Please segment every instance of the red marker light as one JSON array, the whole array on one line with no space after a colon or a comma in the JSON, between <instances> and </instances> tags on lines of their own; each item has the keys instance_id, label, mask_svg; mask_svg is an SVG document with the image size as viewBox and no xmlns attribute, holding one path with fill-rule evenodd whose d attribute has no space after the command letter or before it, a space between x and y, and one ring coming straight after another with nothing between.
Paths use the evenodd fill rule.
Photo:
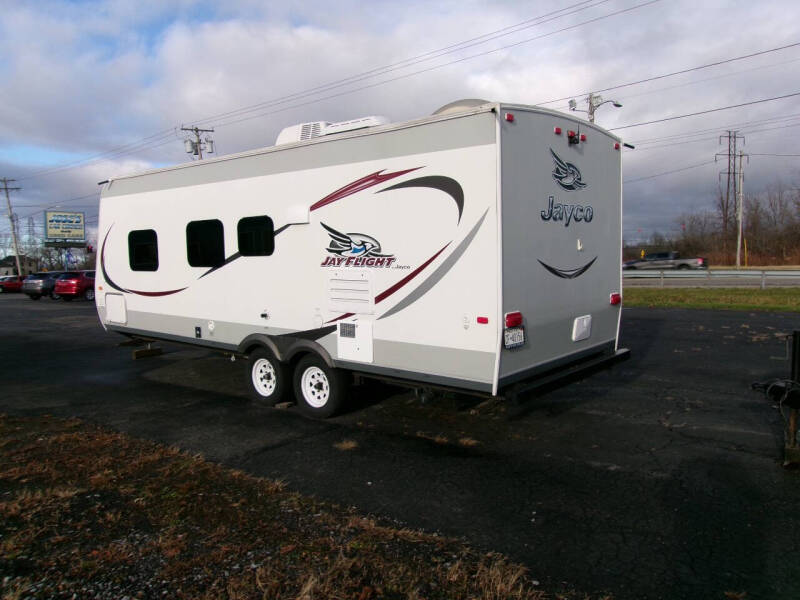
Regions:
<instances>
[{"instance_id":1,"label":"red marker light","mask_svg":"<svg viewBox=\"0 0 800 600\"><path fill-rule=\"evenodd\" d=\"M615 142L614 147L615 150L619 150L620 148L620 144Z\"/></svg>"},{"instance_id":2,"label":"red marker light","mask_svg":"<svg viewBox=\"0 0 800 600\"><path fill-rule=\"evenodd\" d=\"M478 318L477 316L477 323L480 324L488 324L489 320L488 317L479 316Z\"/></svg>"},{"instance_id":3,"label":"red marker light","mask_svg":"<svg viewBox=\"0 0 800 600\"><path fill-rule=\"evenodd\" d=\"M517 327L522 325L523 321L523 317L520 311L516 311L505 314L505 324L506 328Z\"/></svg>"},{"instance_id":4,"label":"red marker light","mask_svg":"<svg viewBox=\"0 0 800 600\"><path fill-rule=\"evenodd\" d=\"M562 133L562 128L560 127L554 127L554 133L557 135L561 135Z\"/></svg>"},{"instance_id":5,"label":"red marker light","mask_svg":"<svg viewBox=\"0 0 800 600\"><path fill-rule=\"evenodd\" d=\"M571 138L575 137L577 135L575 131L569 130L568 129L567 136Z\"/></svg>"},{"instance_id":6,"label":"red marker light","mask_svg":"<svg viewBox=\"0 0 800 600\"><path fill-rule=\"evenodd\" d=\"M586 136L585 134L581 134L580 136L580 140L581 142L585 142L586 140Z\"/></svg>"},{"instance_id":7,"label":"red marker light","mask_svg":"<svg viewBox=\"0 0 800 600\"><path fill-rule=\"evenodd\" d=\"M514 117L513 113L505 113L504 117L507 122L514 122Z\"/></svg>"},{"instance_id":8,"label":"red marker light","mask_svg":"<svg viewBox=\"0 0 800 600\"><path fill-rule=\"evenodd\" d=\"M616 305L620 305L622 302L622 297L620 293L615 292L610 294L610 304L616 306Z\"/></svg>"}]
</instances>

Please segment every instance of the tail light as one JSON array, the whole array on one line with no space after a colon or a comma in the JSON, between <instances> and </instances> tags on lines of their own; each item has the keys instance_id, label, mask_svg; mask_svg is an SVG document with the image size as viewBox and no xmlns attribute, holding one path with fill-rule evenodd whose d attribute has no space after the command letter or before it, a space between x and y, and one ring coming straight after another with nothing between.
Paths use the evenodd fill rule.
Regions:
<instances>
[{"instance_id":1,"label":"tail light","mask_svg":"<svg viewBox=\"0 0 800 600\"><path fill-rule=\"evenodd\" d=\"M505 314L504 347L507 349L515 348L521 346L525 343L525 334L523 324L523 316L521 312L517 311L513 311Z\"/></svg>"},{"instance_id":2,"label":"tail light","mask_svg":"<svg viewBox=\"0 0 800 600\"><path fill-rule=\"evenodd\" d=\"M704 265L705 261L705 259L703 258L698 258L698 265Z\"/></svg>"},{"instance_id":3,"label":"tail light","mask_svg":"<svg viewBox=\"0 0 800 600\"><path fill-rule=\"evenodd\" d=\"M620 293L616 292L610 294L610 304L614 306L619 305L622 303L622 297Z\"/></svg>"}]
</instances>

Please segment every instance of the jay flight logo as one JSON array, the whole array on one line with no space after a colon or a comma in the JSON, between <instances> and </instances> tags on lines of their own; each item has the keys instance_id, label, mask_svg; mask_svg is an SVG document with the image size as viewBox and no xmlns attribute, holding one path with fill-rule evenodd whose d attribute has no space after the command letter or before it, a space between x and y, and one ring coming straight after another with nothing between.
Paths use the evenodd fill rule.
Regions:
<instances>
[{"instance_id":1,"label":"jay flight logo","mask_svg":"<svg viewBox=\"0 0 800 600\"><path fill-rule=\"evenodd\" d=\"M382 253L381 245L374 237L359 233L342 233L323 223L319 223L327 232L331 239L326 250L335 256L328 256L320 265L324 267L338 267L345 266L383 268L390 268L396 260L395 255Z\"/></svg>"}]
</instances>

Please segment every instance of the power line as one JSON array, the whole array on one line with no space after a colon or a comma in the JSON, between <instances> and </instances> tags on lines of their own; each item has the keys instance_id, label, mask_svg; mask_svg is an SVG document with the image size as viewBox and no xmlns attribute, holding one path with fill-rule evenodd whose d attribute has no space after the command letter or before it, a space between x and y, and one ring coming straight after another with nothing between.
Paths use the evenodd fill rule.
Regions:
<instances>
[{"instance_id":1,"label":"power line","mask_svg":"<svg viewBox=\"0 0 800 600\"><path fill-rule=\"evenodd\" d=\"M656 174L651 175L623 181L623 183L628 184L651 179L663 176L685 171L697 168L711 164L715 164L715 161L708 161L701 163Z\"/></svg>"},{"instance_id":2,"label":"power line","mask_svg":"<svg viewBox=\"0 0 800 600\"><path fill-rule=\"evenodd\" d=\"M800 41L795 43L732 58L722 60L673 72L613 86L597 90L591 90L595 93L600 93L649 82L704 69L754 57L794 47L800 46ZM575 94L537 104L544 105L566 100L578 95L584 95L591 92L583 92L580 94Z\"/></svg>"},{"instance_id":3,"label":"power line","mask_svg":"<svg viewBox=\"0 0 800 600\"><path fill-rule=\"evenodd\" d=\"M738 128L743 128L752 125L756 125L767 124L776 121L783 121L798 118L800 118L800 112L788 115L782 115L754 121L741 122L732 124L723 125L716 127L698 130L692 130L692 132L686 132L650 138L631 140L630 143L638 146L644 144L671 139L685 137L689 137L699 135L710 132L717 132L721 129Z\"/></svg>"},{"instance_id":4,"label":"power line","mask_svg":"<svg viewBox=\"0 0 800 600\"><path fill-rule=\"evenodd\" d=\"M610 0L583 0L583 1L521 22L516 24L413 57L324 84L240 108L191 121L193 123L203 123L214 120L243 114L278 104L298 99L368 79L380 75L425 62L475 46L483 44L562 17L568 16L606 3ZM577 7L586 4L592 4L588 6Z\"/></svg>"},{"instance_id":5,"label":"power line","mask_svg":"<svg viewBox=\"0 0 800 600\"><path fill-rule=\"evenodd\" d=\"M18 177L20 181L33 178L39 176L47 175L62 171L85 166L103 159L109 159L118 157L126 154L145 149L155 142L171 136L176 133L176 128L170 128L123 145L85 158L78 161L69 162L30 173L24 176Z\"/></svg>"},{"instance_id":6,"label":"power line","mask_svg":"<svg viewBox=\"0 0 800 600\"><path fill-rule=\"evenodd\" d=\"M727 106L690 113L644 122L632 124L612 128L609 130L614 131L665 122L693 116L695 116L737 108L778 100L792 97L800 95L800 92L796 92L779 96Z\"/></svg>"},{"instance_id":7,"label":"power line","mask_svg":"<svg viewBox=\"0 0 800 600\"><path fill-rule=\"evenodd\" d=\"M718 136L705 137L693 140L683 140L641 148L637 143L636 146L636 153L665 148L677 145L681 145L693 143L704 142L712 140L716 140ZM794 124L783 125L779 126L753 130L743 129L742 131L750 135L772 131L785 130L791 128L800 126L800 123L792 123ZM714 130L718 131L721 129L726 129L734 126L723 126Z\"/></svg>"},{"instance_id":8,"label":"power line","mask_svg":"<svg viewBox=\"0 0 800 600\"><path fill-rule=\"evenodd\" d=\"M640 4L603 15L569 26L517 42L434 66L367 85L281 108L221 123L215 123L215 127L222 127L269 115L275 114L314 103L339 97L379 86L436 70L459 63L514 47L570 30L644 7L662 0L649 0Z\"/></svg>"},{"instance_id":9,"label":"power line","mask_svg":"<svg viewBox=\"0 0 800 600\"><path fill-rule=\"evenodd\" d=\"M779 157L800 157L800 154L783 154L761 153L750 153L749 156L756 156Z\"/></svg>"}]
</instances>

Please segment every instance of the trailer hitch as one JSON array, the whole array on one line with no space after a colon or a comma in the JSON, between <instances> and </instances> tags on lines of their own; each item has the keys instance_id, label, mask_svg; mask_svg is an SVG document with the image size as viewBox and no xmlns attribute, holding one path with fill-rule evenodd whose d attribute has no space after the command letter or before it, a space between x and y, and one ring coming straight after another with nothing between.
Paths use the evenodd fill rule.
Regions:
<instances>
[{"instance_id":1,"label":"trailer hitch","mask_svg":"<svg viewBox=\"0 0 800 600\"><path fill-rule=\"evenodd\" d=\"M784 467L800 465L800 445L798 445L798 420L800 409L800 330L795 330L792 335L786 337L791 339L790 368L790 379L782 379L769 382L757 382L752 384L752 389L764 392L768 400L776 402L785 425ZM788 417L783 411L788 408Z\"/></svg>"}]
</instances>

